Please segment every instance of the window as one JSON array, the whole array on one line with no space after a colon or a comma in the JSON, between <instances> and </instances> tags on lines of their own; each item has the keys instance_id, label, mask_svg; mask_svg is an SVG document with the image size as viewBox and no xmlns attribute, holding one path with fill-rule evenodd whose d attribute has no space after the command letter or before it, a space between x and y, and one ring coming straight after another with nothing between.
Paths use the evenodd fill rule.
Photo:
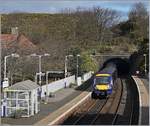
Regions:
<instances>
[{"instance_id":1,"label":"window","mask_svg":"<svg viewBox=\"0 0 150 126\"><path fill-rule=\"evenodd\" d=\"M95 82L94 80L95 84L100 84L98 85L102 84L106 84L110 83L110 77L108 77L102 76L104 77L99 77L95 78Z\"/></svg>"}]
</instances>

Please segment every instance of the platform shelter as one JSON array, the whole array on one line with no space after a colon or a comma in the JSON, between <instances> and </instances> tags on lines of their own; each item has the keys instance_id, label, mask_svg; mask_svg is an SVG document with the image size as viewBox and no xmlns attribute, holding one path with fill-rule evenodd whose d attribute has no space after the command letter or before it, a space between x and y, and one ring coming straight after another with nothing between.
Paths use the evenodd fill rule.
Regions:
<instances>
[{"instance_id":1,"label":"platform shelter","mask_svg":"<svg viewBox=\"0 0 150 126\"><path fill-rule=\"evenodd\" d=\"M40 102L38 100L38 91L40 87L36 83L31 81L32 80L28 80L20 82L19 82L9 87L8 87L3 90L4 94L3 104L2 109L4 114L3 115L7 117L12 115L14 113L18 111L21 111L21 117L28 117L32 116L40 111Z\"/></svg>"}]
</instances>

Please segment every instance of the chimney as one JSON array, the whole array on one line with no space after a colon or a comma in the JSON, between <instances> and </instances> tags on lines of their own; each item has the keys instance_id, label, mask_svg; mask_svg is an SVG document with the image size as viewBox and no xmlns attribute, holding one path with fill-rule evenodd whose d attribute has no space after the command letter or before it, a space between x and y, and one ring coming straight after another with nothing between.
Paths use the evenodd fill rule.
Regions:
<instances>
[{"instance_id":1,"label":"chimney","mask_svg":"<svg viewBox=\"0 0 150 126\"><path fill-rule=\"evenodd\" d=\"M19 36L18 35L18 27L12 27L11 30L11 34Z\"/></svg>"}]
</instances>

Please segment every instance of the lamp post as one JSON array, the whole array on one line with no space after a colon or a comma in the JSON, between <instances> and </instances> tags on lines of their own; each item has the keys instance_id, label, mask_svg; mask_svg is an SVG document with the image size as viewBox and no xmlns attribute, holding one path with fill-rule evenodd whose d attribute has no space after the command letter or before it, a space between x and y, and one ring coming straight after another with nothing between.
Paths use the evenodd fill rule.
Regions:
<instances>
[{"instance_id":1,"label":"lamp post","mask_svg":"<svg viewBox=\"0 0 150 126\"><path fill-rule=\"evenodd\" d=\"M8 82L7 71L7 58L12 57L18 58L20 56L18 54L14 53L13 54L5 56L4 59L4 79L3 83L4 85L5 83L7 88ZM6 84L6 83L7 83L7 84Z\"/></svg>"},{"instance_id":2,"label":"lamp post","mask_svg":"<svg viewBox=\"0 0 150 126\"><path fill-rule=\"evenodd\" d=\"M145 66L144 64L145 68L145 76L147 72L146 67L147 67L146 64L146 56L148 55L144 54L143 55L145 58Z\"/></svg>"},{"instance_id":3,"label":"lamp post","mask_svg":"<svg viewBox=\"0 0 150 126\"><path fill-rule=\"evenodd\" d=\"M73 57L73 55L66 55L65 58L65 79L67 76L67 65L68 57Z\"/></svg>"},{"instance_id":4,"label":"lamp post","mask_svg":"<svg viewBox=\"0 0 150 126\"><path fill-rule=\"evenodd\" d=\"M76 69L77 67L76 74L76 80L78 78L78 74L79 62L78 57L80 57L79 53L77 56L77 64Z\"/></svg>"},{"instance_id":5,"label":"lamp post","mask_svg":"<svg viewBox=\"0 0 150 126\"><path fill-rule=\"evenodd\" d=\"M46 53L42 55L38 55L34 53L35 54L31 54L30 56L34 56L39 58L39 83L41 87L41 81L42 83L41 79L42 81L42 75L41 68L42 70L41 66L42 67L41 65L41 61L42 57L46 56L50 56L50 54Z\"/></svg>"}]
</instances>

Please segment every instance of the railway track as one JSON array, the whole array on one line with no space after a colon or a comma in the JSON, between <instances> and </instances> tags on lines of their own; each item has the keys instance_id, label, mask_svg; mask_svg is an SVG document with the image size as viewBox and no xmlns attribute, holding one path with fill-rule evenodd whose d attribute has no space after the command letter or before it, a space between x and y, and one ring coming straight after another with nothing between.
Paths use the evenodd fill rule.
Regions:
<instances>
[{"instance_id":1,"label":"railway track","mask_svg":"<svg viewBox=\"0 0 150 126\"><path fill-rule=\"evenodd\" d=\"M118 86L116 86L117 88L115 89L110 97L105 99L98 99L89 101L88 105L84 107L83 108L83 109L78 111L75 113L65 121L64 121L63 125L80 125L78 124L82 125L82 124L84 125L89 124L98 117L97 115L104 109L104 105L105 107L109 107L111 104L111 103L115 97Z\"/></svg>"},{"instance_id":2,"label":"railway track","mask_svg":"<svg viewBox=\"0 0 150 126\"><path fill-rule=\"evenodd\" d=\"M133 99L136 97L132 96L131 90L129 84L125 84L129 82L127 82L124 80L118 79L117 82L116 88L114 89L112 94L109 98L105 99L90 100L87 105L86 103L83 108L79 108L79 110L78 110L66 120L63 123L63 125L105 125L124 124L136 124L135 120L134 122L135 114L134 105L135 103Z\"/></svg>"},{"instance_id":3,"label":"railway track","mask_svg":"<svg viewBox=\"0 0 150 126\"><path fill-rule=\"evenodd\" d=\"M119 107L119 103L120 104L123 92L123 85L121 80L119 79L117 83L117 87L116 92L113 99L107 103L109 105L104 106L102 110L101 110L90 124L92 125L105 124L109 125L114 123L117 118L116 119L117 115L117 111Z\"/></svg>"},{"instance_id":4,"label":"railway track","mask_svg":"<svg viewBox=\"0 0 150 126\"><path fill-rule=\"evenodd\" d=\"M128 93L125 94L127 95L126 98L126 102L124 104L124 99L122 100L122 104L123 102L125 107L124 110L124 112L122 116L120 116L120 112L119 114L118 112L117 119L114 124L119 125L117 124L130 125L137 125L138 123L139 113L138 109L139 111L139 102L138 98L139 100L138 91L136 85L135 86L133 79L132 81L131 77L128 77L128 79L123 79L123 81L126 86L124 90ZM120 107L121 105L122 105L121 103ZM121 107L120 108L121 111Z\"/></svg>"}]
</instances>

